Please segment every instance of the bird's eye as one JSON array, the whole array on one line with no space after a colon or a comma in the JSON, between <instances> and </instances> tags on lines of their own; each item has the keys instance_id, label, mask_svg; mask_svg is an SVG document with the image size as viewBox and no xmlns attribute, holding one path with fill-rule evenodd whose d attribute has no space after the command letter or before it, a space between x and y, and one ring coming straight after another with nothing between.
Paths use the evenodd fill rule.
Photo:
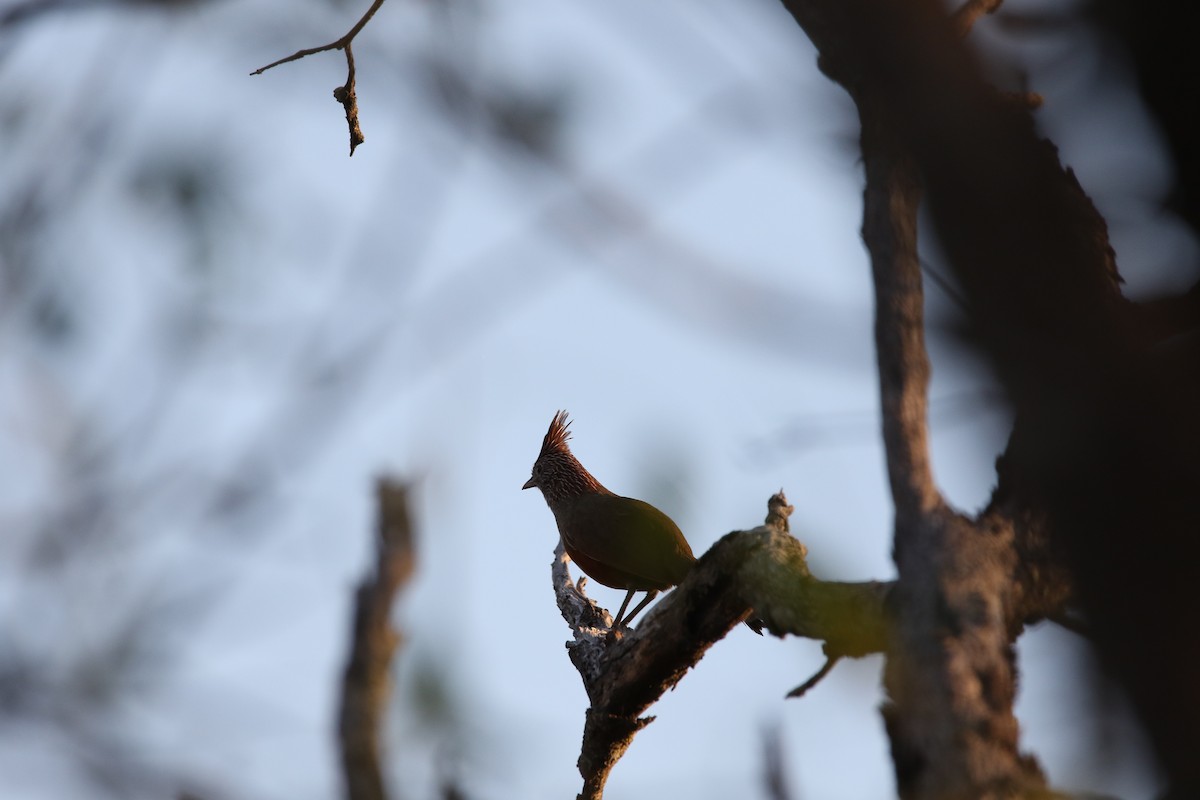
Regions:
<instances>
[{"instance_id":1,"label":"bird's eye","mask_svg":"<svg viewBox=\"0 0 1200 800\"><path fill-rule=\"evenodd\" d=\"M533 476L539 476L542 471L541 465L535 464L533 468Z\"/></svg>"}]
</instances>

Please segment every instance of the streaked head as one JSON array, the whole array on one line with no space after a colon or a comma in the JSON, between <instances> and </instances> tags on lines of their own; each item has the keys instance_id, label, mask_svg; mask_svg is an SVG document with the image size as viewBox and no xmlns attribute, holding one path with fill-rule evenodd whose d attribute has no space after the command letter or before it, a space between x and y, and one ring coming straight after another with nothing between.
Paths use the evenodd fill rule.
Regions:
<instances>
[{"instance_id":1,"label":"streaked head","mask_svg":"<svg viewBox=\"0 0 1200 800\"><path fill-rule=\"evenodd\" d=\"M540 489L548 503L552 505L559 500L591 492L608 492L605 488L584 468L571 452L567 443L570 436L568 428L570 424L565 410L560 410L555 415L544 438L541 450L532 468L531 475L521 489L536 487Z\"/></svg>"}]
</instances>

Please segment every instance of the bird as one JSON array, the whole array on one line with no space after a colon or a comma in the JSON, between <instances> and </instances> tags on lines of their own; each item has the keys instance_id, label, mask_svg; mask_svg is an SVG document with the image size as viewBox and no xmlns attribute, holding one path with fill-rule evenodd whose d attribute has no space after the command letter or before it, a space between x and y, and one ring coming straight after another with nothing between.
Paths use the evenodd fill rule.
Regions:
<instances>
[{"instance_id":1,"label":"bird","mask_svg":"<svg viewBox=\"0 0 1200 800\"><path fill-rule=\"evenodd\" d=\"M644 501L615 494L603 486L570 451L567 411L558 411L552 420L528 479L521 489L539 488L555 518L564 549L584 573L605 586L628 591L613 623L614 630L627 625L662 591L678 584L697 562L689 544L676 523L664 512ZM627 617L624 613L635 594L644 591L646 595Z\"/></svg>"}]
</instances>

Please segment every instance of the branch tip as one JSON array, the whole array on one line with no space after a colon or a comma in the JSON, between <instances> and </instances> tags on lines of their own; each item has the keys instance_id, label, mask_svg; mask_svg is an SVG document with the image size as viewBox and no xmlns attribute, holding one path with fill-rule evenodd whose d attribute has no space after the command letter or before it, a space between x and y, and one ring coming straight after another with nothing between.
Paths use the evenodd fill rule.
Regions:
<instances>
[{"instance_id":1,"label":"branch tip","mask_svg":"<svg viewBox=\"0 0 1200 800\"><path fill-rule=\"evenodd\" d=\"M825 663L820 670L802 684L793 689L785 695L785 698L800 698L813 688L831 672L834 667L840 660L842 656L838 655L828 656Z\"/></svg>"},{"instance_id":2,"label":"branch tip","mask_svg":"<svg viewBox=\"0 0 1200 800\"><path fill-rule=\"evenodd\" d=\"M354 39L382 5L385 0L374 0L369 8L353 27L343 36L337 40L321 46L299 50L291 55L280 59L254 71L250 75L259 75L277 66L304 58L310 55L333 50L343 50L346 54L348 66L348 75L346 83L333 90L334 97L344 108L350 136L350 155L352 156L356 147L366 141L359 123L355 87L355 68L351 45Z\"/></svg>"},{"instance_id":3,"label":"branch tip","mask_svg":"<svg viewBox=\"0 0 1200 800\"><path fill-rule=\"evenodd\" d=\"M768 501L768 512L765 522L766 526L785 532L789 531L788 519L794 511L794 506L789 505L782 487L779 492L771 496Z\"/></svg>"}]
</instances>

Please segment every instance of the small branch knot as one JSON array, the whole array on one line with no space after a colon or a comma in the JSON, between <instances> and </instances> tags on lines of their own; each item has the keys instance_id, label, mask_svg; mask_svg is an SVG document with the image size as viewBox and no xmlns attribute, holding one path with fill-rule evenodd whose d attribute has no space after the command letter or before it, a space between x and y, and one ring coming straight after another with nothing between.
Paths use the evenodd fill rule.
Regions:
<instances>
[{"instance_id":1,"label":"small branch knot","mask_svg":"<svg viewBox=\"0 0 1200 800\"><path fill-rule=\"evenodd\" d=\"M765 522L765 526L785 533L789 531L788 519L794 511L794 507L788 504L786 497L782 488L779 492L771 496L768 502L768 512Z\"/></svg>"},{"instance_id":2,"label":"small branch knot","mask_svg":"<svg viewBox=\"0 0 1200 800\"><path fill-rule=\"evenodd\" d=\"M355 89L355 67L352 46L353 40L365 26L385 0L373 0L372 5L348 33L337 40L321 46L300 50L254 71L251 75L258 75L277 66L304 58L310 55L335 50L342 50L346 55L348 70L347 83L332 90L334 97L344 108L350 136L350 155L352 156L356 147L365 141L358 118L358 110Z\"/></svg>"}]
</instances>

